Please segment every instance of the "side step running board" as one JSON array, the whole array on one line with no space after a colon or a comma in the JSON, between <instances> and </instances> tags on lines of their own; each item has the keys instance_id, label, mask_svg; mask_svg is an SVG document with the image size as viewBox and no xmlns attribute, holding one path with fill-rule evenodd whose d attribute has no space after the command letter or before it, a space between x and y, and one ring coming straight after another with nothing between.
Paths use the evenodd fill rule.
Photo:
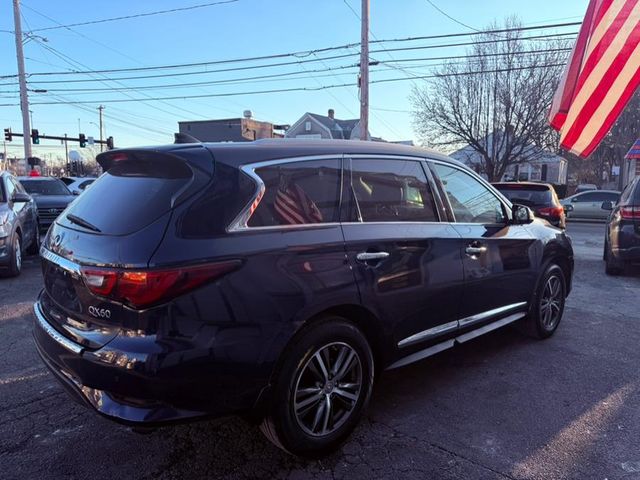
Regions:
<instances>
[{"instance_id":1,"label":"side step running board","mask_svg":"<svg viewBox=\"0 0 640 480\"><path fill-rule=\"evenodd\" d=\"M461 344L479 336L490 332L521 319L526 316L526 312L518 312L503 318L479 328L463 334L453 339L447 340L402 358L388 367L387 370L398 368L415 362L431 356L453 347L456 343Z\"/></svg>"}]
</instances>

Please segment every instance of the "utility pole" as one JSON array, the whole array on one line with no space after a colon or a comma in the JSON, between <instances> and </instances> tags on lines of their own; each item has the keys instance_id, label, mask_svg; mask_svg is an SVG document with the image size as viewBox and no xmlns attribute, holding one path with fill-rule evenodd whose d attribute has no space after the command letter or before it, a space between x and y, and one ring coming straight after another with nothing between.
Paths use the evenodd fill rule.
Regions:
<instances>
[{"instance_id":1,"label":"utility pole","mask_svg":"<svg viewBox=\"0 0 640 480\"><path fill-rule=\"evenodd\" d=\"M103 111L105 107L101 105L98 107L99 113L99 127L100 133L99 131L100 139L100 151L103 152Z\"/></svg>"},{"instance_id":2,"label":"utility pole","mask_svg":"<svg viewBox=\"0 0 640 480\"><path fill-rule=\"evenodd\" d=\"M65 155L65 160L67 164L69 163L68 148L67 138L67 134L65 133L64 137Z\"/></svg>"},{"instance_id":3,"label":"utility pole","mask_svg":"<svg viewBox=\"0 0 640 480\"><path fill-rule=\"evenodd\" d=\"M359 81L360 93L360 140L368 140L369 108L369 42L368 38L369 34L369 0L362 0L361 15L361 44L360 67L360 77Z\"/></svg>"},{"instance_id":4,"label":"utility pole","mask_svg":"<svg viewBox=\"0 0 640 480\"><path fill-rule=\"evenodd\" d=\"M29 114L29 109L25 69L24 63L23 42L20 11L20 0L13 0L16 52L18 68L20 95L20 102L23 124L23 130L24 152L25 160L32 156L31 139L30 134L31 130Z\"/></svg>"}]
</instances>

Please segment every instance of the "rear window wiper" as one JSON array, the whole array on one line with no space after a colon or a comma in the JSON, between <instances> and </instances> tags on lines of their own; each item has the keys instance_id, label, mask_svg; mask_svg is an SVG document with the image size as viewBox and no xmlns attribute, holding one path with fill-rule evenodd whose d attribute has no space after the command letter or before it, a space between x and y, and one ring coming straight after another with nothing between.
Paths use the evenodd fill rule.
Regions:
<instances>
[{"instance_id":1,"label":"rear window wiper","mask_svg":"<svg viewBox=\"0 0 640 480\"><path fill-rule=\"evenodd\" d=\"M73 223L86 228L95 232L101 233L100 229L87 221L79 217L72 214L67 214L66 217L69 221Z\"/></svg>"}]
</instances>

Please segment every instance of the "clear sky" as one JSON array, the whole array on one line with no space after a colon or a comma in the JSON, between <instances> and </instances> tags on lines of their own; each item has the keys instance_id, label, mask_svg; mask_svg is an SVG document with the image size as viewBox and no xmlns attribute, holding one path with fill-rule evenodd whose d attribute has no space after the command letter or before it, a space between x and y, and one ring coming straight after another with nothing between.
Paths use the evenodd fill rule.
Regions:
<instances>
[{"instance_id":1,"label":"clear sky","mask_svg":"<svg viewBox=\"0 0 640 480\"><path fill-rule=\"evenodd\" d=\"M82 75L31 75L29 89L47 89L48 93L31 93L33 127L46 134L76 136L79 131L98 138L98 105L104 101L106 136L113 135L118 146L170 143L178 121L237 117L249 108L259 120L293 124L305 111L326 114L328 108L335 108L337 118L357 118L359 110L355 68L326 69L354 65L359 59L355 56L260 69L202 73L208 70L297 60L290 58L168 70ZM40 36L25 43L27 73L111 69L213 61L309 50L358 42L360 34L360 0L291 0L287 1L239 0L228 3L167 14L35 32ZM515 14L524 25L581 21L588 0L430 0L371 0L371 40L467 32ZM141 0L79 1L24 0L23 5L23 31L210 3L206 0ZM370 132L389 140L416 139L411 124L409 95L413 85L425 80L372 84ZM0 6L0 76L17 74L11 0L4 0ZM208 98L107 104L107 100L158 97L173 97L306 87L310 88L345 83L352 86L315 91L288 92ZM382 64L372 68L371 80L429 74L440 61L423 60L401 64L404 71ZM444 57L463 54L465 47L449 47L400 52L383 50L371 57L386 63L401 58ZM22 131L19 106L0 106L0 126ZM19 101L15 79L0 79L0 104L15 104ZM231 80L235 83L170 88L134 89L146 86ZM113 78L170 73L194 73L198 74L112 82ZM466 42L468 37L412 42L411 47ZM358 52L356 48L301 56L299 61ZM36 153L59 152L60 144L44 141ZM83 105L36 105L40 102L78 100L90 102ZM252 80L246 78L296 71L294 76ZM14 140L8 147L10 153L20 153L21 140ZM129 90L81 92L77 89L108 89L113 87ZM383 43L386 50L409 44ZM577 31L577 27L556 30L564 32ZM37 83L47 79L61 83ZM380 45L372 45L371 50L381 50ZM80 83L71 80L94 80Z\"/></svg>"}]
</instances>

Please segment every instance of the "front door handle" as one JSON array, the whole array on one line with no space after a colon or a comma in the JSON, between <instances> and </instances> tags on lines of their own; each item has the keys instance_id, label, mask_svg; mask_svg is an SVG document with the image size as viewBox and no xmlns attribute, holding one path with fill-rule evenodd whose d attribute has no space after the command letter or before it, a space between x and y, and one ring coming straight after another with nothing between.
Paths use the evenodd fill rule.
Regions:
<instances>
[{"instance_id":1,"label":"front door handle","mask_svg":"<svg viewBox=\"0 0 640 480\"><path fill-rule=\"evenodd\" d=\"M472 256L477 256L485 252L486 252L487 248L486 246L467 246L465 250L466 254Z\"/></svg>"},{"instance_id":2,"label":"front door handle","mask_svg":"<svg viewBox=\"0 0 640 480\"><path fill-rule=\"evenodd\" d=\"M387 252L361 252L356 255L356 259L359 261L364 262L377 260L381 260L387 258L390 254Z\"/></svg>"}]
</instances>

